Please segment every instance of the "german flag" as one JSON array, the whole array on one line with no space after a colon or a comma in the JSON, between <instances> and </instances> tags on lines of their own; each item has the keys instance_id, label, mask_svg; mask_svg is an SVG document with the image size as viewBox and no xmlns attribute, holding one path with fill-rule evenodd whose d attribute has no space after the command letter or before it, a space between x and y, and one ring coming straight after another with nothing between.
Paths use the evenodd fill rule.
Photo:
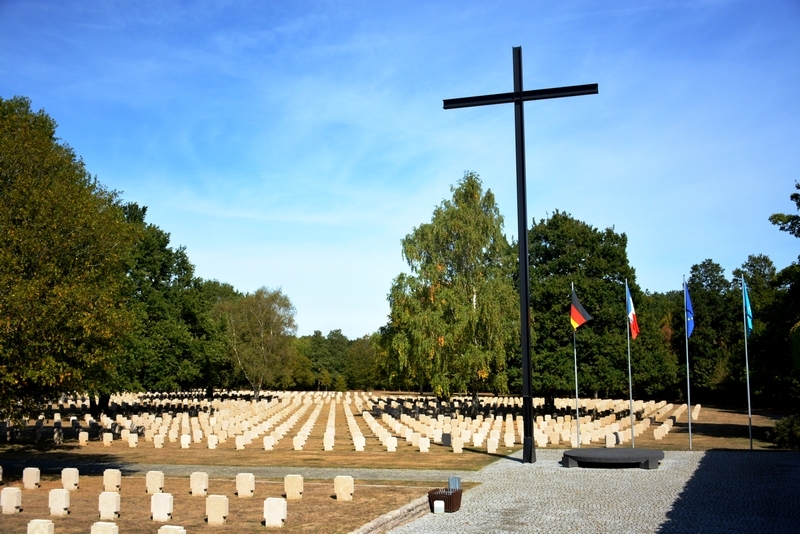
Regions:
<instances>
[{"instance_id":1,"label":"german flag","mask_svg":"<svg viewBox=\"0 0 800 534\"><path fill-rule=\"evenodd\" d=\"M576 329L586 322L592 319L592 317L583 307L578 299L573 286L572 291L572 301L570 311L570 321L574 329Z\"/></svg>"}]
</instances>

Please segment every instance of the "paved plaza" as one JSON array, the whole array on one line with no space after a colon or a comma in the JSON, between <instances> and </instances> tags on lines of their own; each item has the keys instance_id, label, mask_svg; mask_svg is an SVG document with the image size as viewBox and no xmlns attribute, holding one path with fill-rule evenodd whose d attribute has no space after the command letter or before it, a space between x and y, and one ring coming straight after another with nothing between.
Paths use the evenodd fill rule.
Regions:
<instances>
[{"instance_id":1,"label":"paved plaza","mask_svg":"<svg viewBox=\"0 0 800 534\"><path fill-rule=\"evenodd\" d=\"M521 453L493 464L466 478L482 484L464 493L460 512L450 514L430 514L390 532L394 534L445 533L677 533L788 533L800 531L800 452L711 451L705 452L665 452L665 458L658 470L564 468L559 464L563 450L537 450L537 463L520 464Z\"/></svg>"}]
</instances>

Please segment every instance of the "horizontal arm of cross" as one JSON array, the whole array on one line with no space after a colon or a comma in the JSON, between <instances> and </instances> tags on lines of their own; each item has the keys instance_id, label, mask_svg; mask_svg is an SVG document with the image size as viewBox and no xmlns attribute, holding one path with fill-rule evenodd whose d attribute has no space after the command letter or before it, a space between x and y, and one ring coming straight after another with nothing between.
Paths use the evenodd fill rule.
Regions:
<instances>
[{"instance_id":1,"label":"horizontal arm of cross","mask_svg":"<svg viewBox=\"0 0 800 534\"><path fill-rule=\"evenodd\" d=\"M512 92L488 95L443 100L443 105L444 109L452 109L506 103L513 103L518 99L522 101L540 100L576 96L590 95L598 93L598 84L587 84L546 89L530 90L519 93Z\"/></svg>"}]
</instances>

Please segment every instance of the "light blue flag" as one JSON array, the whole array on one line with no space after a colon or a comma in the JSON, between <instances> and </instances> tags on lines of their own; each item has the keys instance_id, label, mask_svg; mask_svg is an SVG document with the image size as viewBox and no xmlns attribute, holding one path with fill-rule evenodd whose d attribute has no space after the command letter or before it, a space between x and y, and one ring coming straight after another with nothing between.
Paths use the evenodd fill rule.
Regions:
<instances>
[{"instance_id":1,"label":"light blue flag","mask_svg":"<svg viewBox=\"0 0 800 534\"><path fill-rule=\"evenodd\" d=\"M746 334L748 339L753 329L753 316L751 306L747 289L746 284L743 277L742 279L743 287L743 295L745 311L746 330Z\"/></svg>"},{"instance_id":2,"label":"light blue flag","mask_svg":"<svg viewBox=\"0 0 800 534\"><path fill-rule=\"evenodd\" d=\"M692 305L688 290L688 285L684 283L685 298L686 312L686 332L687 338L691 336L694 328L694 314Z\"/></svg>"}]
</instances>

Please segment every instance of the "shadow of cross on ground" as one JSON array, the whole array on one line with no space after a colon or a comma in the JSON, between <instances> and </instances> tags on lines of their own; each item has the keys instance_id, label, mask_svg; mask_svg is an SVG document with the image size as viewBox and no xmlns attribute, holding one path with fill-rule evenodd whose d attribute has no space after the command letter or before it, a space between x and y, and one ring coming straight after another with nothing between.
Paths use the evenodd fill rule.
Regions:
<instances>
[{"instance_id":1,"label":"shadow of cross on ground","mask_svg":"<svg viewBox=\"0 0 800 534\"><path fill-rule=\"evenodd\" d=\"M661 534L700 533L741 533L800 532L800 451L721 451L707 450L693 475L688 481L657 532Z\"/></svg>"}]
</instances>

